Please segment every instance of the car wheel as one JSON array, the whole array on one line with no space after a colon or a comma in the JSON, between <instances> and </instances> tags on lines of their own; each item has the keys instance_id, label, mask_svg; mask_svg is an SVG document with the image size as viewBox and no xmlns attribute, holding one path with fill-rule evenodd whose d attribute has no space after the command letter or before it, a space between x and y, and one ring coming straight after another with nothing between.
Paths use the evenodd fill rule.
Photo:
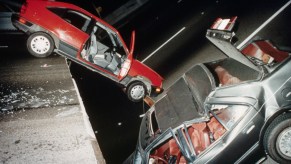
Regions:
<instances>
[{"instance_id":1,"label":"car wheel","mask_svg":"<svg viewBox=\"0 0 291 164\"><path fill-rule=\"evenodd\" d=\"M270 125L267 129L265 134L264 137L263 143L265 149L270 156L271 158L280 163L291 163L291 113L287 113L276 118Z\"/></svg>"},{"instance_id":2,"label":"car wheel","mask_svg":"<svg viewBox=\"0 0 291 164\"><path fill-rule=\"evenodd\" d=\"M36 32L29 36L28 40L27 41L27 47L30 54L36 57L46 57L52 54L52 53L54 49L54 44L53 40L48 34L41 32Z\"/></svg>"},{"instance_id":3,"label":"car wheel","mask_svg":"<svg viewBox=\"0 0 291 164\"><path fill-rule=\"evenodd\" d=\"M145 85L141 82L135 82L131 84L130 84L127 90L127 94L129 99L134 102L138 102L142 101L144 97L145 97L147 92L146 89Z\"/></svg>"}]
</instances>

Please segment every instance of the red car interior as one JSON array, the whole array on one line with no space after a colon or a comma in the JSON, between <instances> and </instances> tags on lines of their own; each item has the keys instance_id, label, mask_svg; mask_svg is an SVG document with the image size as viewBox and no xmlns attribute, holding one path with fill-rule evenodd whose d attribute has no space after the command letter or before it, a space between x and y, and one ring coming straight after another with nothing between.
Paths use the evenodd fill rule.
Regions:
<instances>
[{"instance_id":1,"label":"red car interior","mask_svg":"<svg viewBox=\"0 0 291 164\"><path fill-rule=\"evenodd\" d=\"M202 152L216 140L220 138L226 131L226 129L219 123L215 117L211 117L211 118L208 122L204 122L198 123L193 124L187 129L193 145L195 150L196 155L198 155ZM158 161L164 163L169 163L165 161L168 161L171 157L175 156L177 158L177 162L176 163L182 164L187 163L174 139L171 139L157 149L152 152L151 156L150 154L151 158L158 159Z\"/></svg>"},{"instance_id":2,"label":"red car interior","mask_svg":"<svg viewBox=\"0 0 291 164\"><path fill-rule=\"evenodd\" d=\"M276 48L270 41L262 40L258 40L260 41L256 41L250 44L242 50L242 52L243 54L248 56L255 57L262 60L266 63L267 63L270 57L274 58L275 63L276 62L280 62L287 58L289 56L288 53L288 52L281 51Z\"/></svg>"},{"instance_id":3,"label":"red car interior","mask_svg":"<svg viewBox=\"0 0 291 164\"><path fill-rule=\"evenodd\" d=\"M202 152L215 141L219 139L226 131L226 129L219 122L215 117L211 116L210 120L207 122L194 123L187 129L193 145L196 155L198 155ZM174 156L176 157L177 161L176 163L181 164L186 164L186 161L181 152L175 140L173 138L167 141L167 142L151 153L150 157L158 161L158 163L168 163L169 159ZM242 80L230 74L227 70L220 66L215 67L215 71L219 79L220 84L223 85L229 85L233 84L238 83ZM223 120L229 116L222 114L224 113L218 113L217 115Z\"/></svg>"}]
</instances>

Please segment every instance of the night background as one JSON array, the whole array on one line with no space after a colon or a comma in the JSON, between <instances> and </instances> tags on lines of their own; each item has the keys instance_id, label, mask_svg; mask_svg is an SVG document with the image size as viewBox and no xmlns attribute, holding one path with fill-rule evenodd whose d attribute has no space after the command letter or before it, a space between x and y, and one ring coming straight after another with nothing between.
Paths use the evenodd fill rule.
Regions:
<instances>
[{"instance_id":1,"label":"night background","mask_svg":"<svg viewBox=\"0 0 291 164\"><path fill-rule=\"evenodd\" d=\"M132 29L136 31L135 58L141 61L156 71L165 79L164 84L165 89L169 88L180 76L194 64L223 58L226 57L205 38L206 31L211 25L217 17L228 18L234 16L238 16L238 27L236 31L237 42L235 44L237 47L241 43L276 12L289 1L285 0L259 0L255 1L247 0L194 0L142 0L138 1L118 0L66 0L63 2L68 2L73 3L83 8L100 17L116 28L120 32L124 39L129 44L129 40ZM70 73L75 80L101 150L106 162L114 164L123 162L134 150L136 146L138 133L142 114L148 109L147 105L142 102L138 103L134 103L128 100L126 94L113 82L106 78L83 67L73 63L70 69ZM18 32L5 31L1 33L1 63L5 66L0 74L2 78L12 62L21 61L24 63L28 60L35 60L28 53L25 47L26 36ZM255 37L270 39L276 44L287 47L291 47L291 43L290 39L291 33L290 27L291 7L288 6L257 33ZM22 79L14 79L12 74L9 82L5 81L6 85L2 82L2 90L5 90L10 83L21 83ZM58 55L53 55L47 60L54 60L60 58ZM131 11L119 8L125 7L132 9L134 3L137 6ZM114 15L118 10L125 15ZM178 35L173 37L180 29L184 30ZM1 118L10 117L6 112ZM1 91L0 99L5 96L3 91ZM99 13L95 10L99 7ZM14 43L17 39L17 45Z\"/></svg>"}]
</instances>

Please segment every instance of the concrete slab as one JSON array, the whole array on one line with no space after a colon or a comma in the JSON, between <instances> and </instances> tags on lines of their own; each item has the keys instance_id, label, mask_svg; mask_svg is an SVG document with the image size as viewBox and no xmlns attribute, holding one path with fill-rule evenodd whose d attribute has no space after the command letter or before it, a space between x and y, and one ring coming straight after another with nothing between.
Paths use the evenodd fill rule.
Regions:
<instances>
[{"instance_id":1,"label":"concrete slab","mask_svg":"<svg viewBox=\"0 0 291 164\"><path fill-rule=\"evenodd\" d=\"M5 56L0 62L0 141L1 145L0 152L0 163L89 163L105 163L101 152L86 113L82 105L81 100L75 87L68 68L67 67L64 58L58 56L42 59L38 59L22 54L8 54L10 57Z\"/></svg>"}]
</instances>

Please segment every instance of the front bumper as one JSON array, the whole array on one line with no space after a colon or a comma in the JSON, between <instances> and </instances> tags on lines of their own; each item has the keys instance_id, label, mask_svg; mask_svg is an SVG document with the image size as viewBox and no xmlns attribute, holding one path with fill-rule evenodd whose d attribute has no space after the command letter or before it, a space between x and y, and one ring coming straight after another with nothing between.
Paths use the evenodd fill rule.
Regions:
<instances>
[{"instance_id":1,"label":"front bumper","mask_svg":"<svg viewBox=\"0 0 291 164\"><path fill-rule=\"evenodd\" d=\"M152 97L156 97L164 91L164 89L159 87L154 87L152 86L151 92L150 96Z\"/></svg>"}]
</instances>

